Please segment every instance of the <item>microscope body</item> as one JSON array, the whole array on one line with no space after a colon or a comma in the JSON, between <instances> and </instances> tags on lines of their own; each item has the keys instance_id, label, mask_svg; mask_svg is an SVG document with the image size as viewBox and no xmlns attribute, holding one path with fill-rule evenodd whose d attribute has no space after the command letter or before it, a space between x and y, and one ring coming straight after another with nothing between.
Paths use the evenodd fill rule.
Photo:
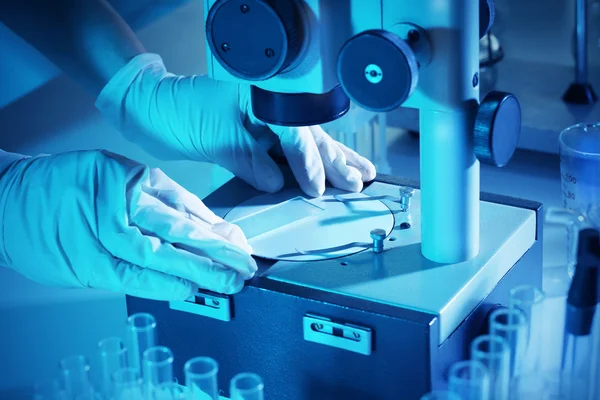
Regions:
<instances>
[{"instance_id":1,"label":"microscope body","mask_svg":"<svg viewBox=\"0 0 600 400\"><path fill-rule=\"evenodd\" d=\"M507 162L515 148L520 124L519 104L512 95L496 92L479 99L479 40L493 19L489 0L205 0L209 74L213 79L251 84L253 114L267 123L286 126L322 124L344 116L352 102L370 111L385 112L402 106L420 110L420 183L383 175L365 184L361 197L392 198L408 186L415 189L410 211L401 208L398 202L382 200L395 221L381 253L365 250L347 256L301 261L256 256L259 270L239 294L223 295L201 290L185 301L165 303L127 297L128 313L149 312L157 317L159 342L174 349L176 370L182 370L185 359L204 354L219 361L219 386L225 388L229 379L238 372L253 371L264 377L266 397L289 400L345 398L350 399L417 399L430 390L444 390L449 366L468 357L469 342L486 331L487 314L500 305L508 305L509 289L522 284L541 285L542 249L542 207L538 203L479 193L480 160L501 166ZM267 210L273 205L260 193L236 177L202 200L217 215L227 220L239 209L260 215L257 204ZM300 223L289 227L297 238L329 234L325 221L317 230L306 231ZM291 172L282 166L286 180L283 192L298 189ZM269 237L275 248L278 238L274 230Z\"/></svg>"},{"instance_id":2,"label":"microscope body","mask_svg":"<svg viewBox=\"0 0 600 400\"><path fill-rule=\"evenodd\" d=\"M209 74L213 79L252 83L252 109L258 118L273 124L296 126L325 123L344 115L351 101L368 110L386 112L401 106L418 109L420 113L420 149L422 204L422 254L432 261L451 264L473 259L479 252L479 158L488 161L505 163L516 147L520 121L519 105L514 98L504 94L497 95L482 112L479 102L479 39L493 21L493 5L491 1L469 0L444 1L434 0L323 0L285 1L205 0ZM501 109L511 118L501 120L497 117ZM493 129L504 123L501 134L493 135Z\"/></svg>"}]
</instances>

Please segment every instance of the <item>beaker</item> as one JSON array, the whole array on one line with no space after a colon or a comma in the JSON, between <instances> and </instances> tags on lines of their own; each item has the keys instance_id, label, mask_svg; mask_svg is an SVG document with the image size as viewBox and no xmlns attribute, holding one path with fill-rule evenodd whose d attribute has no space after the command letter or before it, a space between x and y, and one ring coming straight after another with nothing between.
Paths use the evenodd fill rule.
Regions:
<instances>
[{"instance_id":1,"label":"beaker","mask_svg":"<svg viewBox=\"0 0 600 400\"><path fill-rule=\"evenodd\" d=\"M586 216L594 206L600 204L600 122L592 124L583 123L572 126L562 131L559 136L560 154L560 166L563 206L575 212L579 215ZM572 229L567 229L568 265L572 265L574 261L574 252L572 248ZM570 274L572 275L573 270L570 266Z\"/></svg>"},{"instance_id":2,"label":"beaker","mask_svg":"<svg viewBox=\"0 0 600 400\"><path fill-rule=\"evenodd\" d=\"M582 215L586 215L593 204L600 204L600 123L590 124L581 123L568 128L561 132L559 137L560 151L560 163L562 190L564 207L575 211Z\"/></svg>"}]
</instances>

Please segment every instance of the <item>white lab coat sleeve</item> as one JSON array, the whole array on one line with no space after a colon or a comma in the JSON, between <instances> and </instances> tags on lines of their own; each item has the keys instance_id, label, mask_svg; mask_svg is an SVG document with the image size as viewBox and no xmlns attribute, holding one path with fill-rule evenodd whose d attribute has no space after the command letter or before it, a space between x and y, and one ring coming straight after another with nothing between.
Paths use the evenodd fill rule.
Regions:
<instances>
[{"instance_id":1,"label":"white lab coat sleeve","mask_svg":"<svg viewBox=\"0 0 600 400\"><path fill-rule=\"evenodd\" d=\"M17 153L13 153L7 152L1 149L0 150L0 174L13 162L22 159L27 158L30 156L22 155Z\"/></svg>"}]
</instances>

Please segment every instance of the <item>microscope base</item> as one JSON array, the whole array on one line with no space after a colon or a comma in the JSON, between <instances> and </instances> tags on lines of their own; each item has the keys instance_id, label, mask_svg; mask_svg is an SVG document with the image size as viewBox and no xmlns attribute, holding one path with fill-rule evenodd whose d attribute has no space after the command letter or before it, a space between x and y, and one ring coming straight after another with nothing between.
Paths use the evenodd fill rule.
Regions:
<instances>
[{"instance_id":1,"label":"microscope base","mask_svg":"<svg viewBox=\"0 0 600 400\"><path fill-rule=\"evenodd\" d=\"M256 372L265 380L265 397L284 400L325 399L416 399L430 390L443 388L448 368L453 362L468 358L469 343L477 336L486 332L485 319L491 309L508 303L509 290L517 285L530 284L541 287L542 259L542 209L539 203L481 194L481 252L474 260L454 265L436 264L420 256L418 190L411 208L413 226L408 229L394 229L382 254L367 250L343 258L306 262L278 261L259 259L259 273L241 292L231 297L201 292L193 302L158 302L128 297L128 313L150 312L158 319L158 342L171 348L175 355L175 372L179 381L183 383L183 365L188 358L201 355L213 357L219 362L219 386L227 393L229 379L238 372ZM234 207L259 194L235 178L204 200L218 215L225 216ZM381 176L362 191L366 195L398 194L398 186L417 186L393 177ZM395 214L397 227L408 216ZM393 211L394 204L385 203Z\"/></svg>"}]
</instances>

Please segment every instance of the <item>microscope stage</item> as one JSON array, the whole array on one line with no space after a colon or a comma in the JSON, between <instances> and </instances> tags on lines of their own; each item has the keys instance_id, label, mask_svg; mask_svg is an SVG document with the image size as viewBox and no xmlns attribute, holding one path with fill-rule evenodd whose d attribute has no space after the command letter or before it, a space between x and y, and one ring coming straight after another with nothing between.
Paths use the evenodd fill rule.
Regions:
<instances>
[{"instance_id":1,"label":"microscope stage","mask_svg":"<svg viewBox=\"0 0 600 400\"><path fill-rule=\"evenodd\" d=\"M336 189L328 188L322 197L316 198L306 197L300 189L287 189L274 194L265 194L254 197L233 208L225 217L227 221L237 224L245 234L256 256L272 260L289 261L319 261L347 256L366 250L373 244L369 232L374 229L383 229L387 237L395 226L394 214L386 205L370 196L360 193L348 193Z\"/></svg>"},{"instance_id":2,"label":"microscope stage","mask_svg":"<svg viewBox=\"0 0 600 400\"><path fill-rule=\"evenodd\" d=\"M482 201L480 213L480 253L475 259L461 263L444 265L433 262L423 257L420 250L420 191L416 189L409 212L401 212L399 203L394 201L400 191L397 185L375 181L359 194L350 194L330 189L319 200L306 197L297 189L291 188L277 194L243 193L238 204L227 209L217 207L212 209L227 220L239 224L248 236L258 258L259 276L274 280L428 313L438 316L440 327L439 344L443 342L461 323L492 291L503 277L532 246L536 239L536 214L534 210ZM383 253L377 254L371 249L370 229L383 228L387 234ZM340 195L342 199L355 201L337 201L333 195ZM367 196L376 197L380 200L364 201ZM235 193L229 192L230 199L236 199ZM393 200L380 199L387 196Z\"/></svg>"}]
</instances>

